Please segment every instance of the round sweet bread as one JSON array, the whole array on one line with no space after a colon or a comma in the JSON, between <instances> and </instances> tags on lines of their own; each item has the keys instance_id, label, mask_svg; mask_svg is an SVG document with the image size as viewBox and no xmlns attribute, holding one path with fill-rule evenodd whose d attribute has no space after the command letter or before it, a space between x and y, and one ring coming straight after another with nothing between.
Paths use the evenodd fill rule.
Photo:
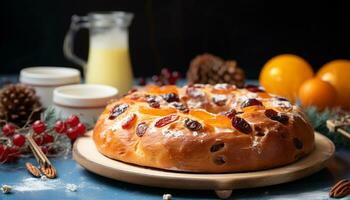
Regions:
<instances>
[{"instance_id":1,"label":"round sweet bread","mask_svg":"<svg viewBox=\"0 0 350 200\"><path fill-rule=\"evenodd\" d=\"M225 84L209 85L195 84L180 88L175 86L147 86L143 89L130 91L127 95L109 104L101 115L93 131L93 139L99 152L110 158L125 162L142 166L179 171L210 173L249 171L265 169L288 164L295 161L311 152L314 147L314 132L301 110L285 99L265 92L256 86L249 86L244 89L238 89L234 86Z\"/></svg>"}]
</instances>

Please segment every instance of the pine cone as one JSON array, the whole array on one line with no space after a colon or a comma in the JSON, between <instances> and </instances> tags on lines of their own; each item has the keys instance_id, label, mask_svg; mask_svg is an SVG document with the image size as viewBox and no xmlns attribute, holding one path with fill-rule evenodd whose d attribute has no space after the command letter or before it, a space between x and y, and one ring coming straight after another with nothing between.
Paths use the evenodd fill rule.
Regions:
<instances>
[{"instance_id":1,"label":"pine cone","mask_svg":"<svg viewBox=\"0 0 350 200\"><path fill-rule=\"evenodd\" d=\"M21 127L27 122L27 120L33 121L39 119L41 110L41 104L37 95L36 97L35 91L32 87L22 84L9 84L4 87L0 93L0 119L6 120L8 122L13 123ZM28 118L31 116L31 119Z\"/></svg>"},{"instance_id":2,"label":"pine cone","mask_svg":"<svg viewBox=\"0 0 350 200\"><path fill-rule=\"evenodd\" d=\"M189 83L215 84L220 83L227 83L236 85L238 87L243 87L245 82L245 76L243 70L237 66L237 62L232 60L224 61L220 58L216 56L209 54L205 54L195 57L191 62L190 67L187 73L187 78Z\"/></svg>"}]
</instances>

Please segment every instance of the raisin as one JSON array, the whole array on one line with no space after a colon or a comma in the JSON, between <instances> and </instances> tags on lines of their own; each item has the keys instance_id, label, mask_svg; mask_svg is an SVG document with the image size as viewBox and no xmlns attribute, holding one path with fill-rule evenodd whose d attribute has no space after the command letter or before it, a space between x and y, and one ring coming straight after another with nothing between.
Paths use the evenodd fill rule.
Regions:
<instances>
[{"instance_id":1,"label":"raisin","mask_svg":"<svg viewBox=\"0 0 350 200\"><path fill-rule=\"evenodd\" d=\"M146 100L150 107L155 108L160 108L160 103L158 101L156 96L152 95L146 95Z\"/></svg>"},{"instance_id":2,"label":"raisin","mask_svg":"<svg viewBox=\"0 0 350 200\"><path fill-rule=\"evenodd\" d=\"M279 109L279 110L283 111L287 111L287 112L292 110L293 108L292 104L288 101L273 101L272 103L273 107L278 107Z\"/></svg>"},{"instance_id":3,"label":"raisin","mask_svg":"<svg viewBox=\"0 0 350 200\"><path fill-rule=\"evenodd\" d=\"M303 143L297 138L293 138L293 143L297 150L298 149L302 149L303 147Z\"/></svg>"},{"instance_id":4,"label":"raisin","mask_svg":"<svg viewBox=\"0 0 350 200\"><path fill-rule=\"evenodd\" d=\"M256 134L254 135L261 137L265 136L266 135L262 132L256 132Z\"/></svg>"},{"instance_id":5,"label":"raisin","mask_svg":"<svg viewBox=\"0 0 350 200\"><path fill-rule=\"evenodd\" d=\"M255 85L247 85L245 88L249 91L254 93L263 92L265 91L261 89L257 86Z\"/></svg>"},{"instance_id":6,"label":"raisin","mask_svg":"<svg viewBox=\"0 0 350 200\"><path fill-rule=\"evenodd\" d=\"M288 101L289 103L289 100L283 97L276 97L277 100L282 101Z\"/></svg>"},{"instance_id":7,"label":"raisin","mask_svg":"<svg viewBox=\"0 0 350 200\"><path fill-rule=\"evenodd\" d=\"M133 89L129 90L127 94L131 94L139 90L135 88L131 88Z\"/></svg>"},{"instance_id":8,"label":"raisin","mask_svg":"<svg viewBox=\"0 0 350 200\"><path fill-rule=\"evenodd\" d=\"M157 101L157 97L154 95L147 95L149 94L145 95L145 99L147 103L148 101L148 103Z\"/></svg>"},{"instance_id":9,"label":"raisin","mask_svg":"<svg viewBox=\"0 0 350 200\"><path fill-rule=\"evenodd\" d=\"M227 163L226 162L224 157L222 156L218 156L214 158L213 161L215 164L220 165Z\"/></svg>"},{"instance_id":10,"label":"raisin","mask_svg":"<svg viewBox=\"0 0 350 200\"><path fill-rule=\"evenodd\" d=\"M133 89L130 89L127 93L123 95L123 97L127 96L137 91L137 89L135 88L131 88Z\"/></svg>"},{"instance_id":11,"label":"raisin","mask_svg":"<svg viewBox=\"0 0 350 200\"><path fill-rule=\"evenodd\" d=\"M213 95L212 101L218 106L223 106L225 105L227 100L227 96L225 95L215 95L214 97Z\"/></svg>"},{"instance_id":12,"label":"raisin","mask_svg":"<svg viewBox=\"0 0 350 200\"><path fill-rule=\"evenodd\" d=\"M148 125L144 122L143 122L139 124L138 125L136 129L136 135L140 137L142 137L145 133L148 127Z\"/></svg>"},{"instance_id":13,"label":"raisin","mask_svg":"<svg viewBox=\"0 0 350 200\"><path fill-rule=\"evenodd\" d=\"M259 136L260 137L265 136L264 129L258 125L255 125L254 128L255 132L255 136Z\"/></svg>"},{"instance_id":14,"label":"raisin","mask_svg":"<svg viewBox=\"0 0 350 200\"><path fill-rule=\"evenodd\" d=\"M197 121L187 118L185 120L185 125L189 130L193 131L197 131L201 129L202 129L202 125Z\"/></svg>"},{"instance_id":15,"label":"raisin","mask_svg":"<svg viewBox=\"0 0 350 200\"><path fill-rule=\"evenodd\" d=\"M124 119L123 120L121 124L122 128L125 129L129 129L133 126L136 121L137 117L136 114L132 113L134 114L129 115Z\"/></svg>"},{"instance_id":16,"label":"raisin","mask_svg":"<svg viewBox=\"0 0 350 200\"><path fill-rule=\"evenodd\" d=\"M211 146L210 151L211 152L216 152L222 149L225 145L225 143L221 142L217 142Z\"/></svg>"},{"instance_id":17,"label":"raisin","mask_svg":"<svg viewBox=\"0 0 350 200\"><path fill-rule=\"evenodd\" d=\"M251 98L249 99L248 99L243 102L242 101L241 108L243 108L251 106L261 106L263 105L262 102L256 99L252 98Z\"/></svg>"},{"instance_id":18,"label":"raisin","mask_svg":"<svg viewBox=\"0 0 350 200\"><path fill-rule=\"evenodd\" d=\"M160 103L156 101L154 102L150 102L149 105L150 107L155 108L160 108Z\"/></svg>"},{"instance_id":19,"label":"raisin","mask_svg":"<svg viewBox=\"0 0 350 200\"><path fill-rule=\"evenodd\" d=\"M119 115L123 113L128 109L129 105L125 103L117 105L112 109L112 112L110 116L109 117L110 120L112 120L119 116Z\"/></svg>"},{"instance_id":20,"label":"raisin","mask_svg":"<svg viewBox=\"0 0 350 200\"><path fill-rule=\"evenodd\" d=\"M179 98L177 94L175 93L167 93L169 94L165 94L161 95L162 98L169 103L174 102L178 102L179 100Z\"/></svg>"},{"instance_id":21,"label":"raisin","mask_svg":"<svg viewBox=\"0 0 350 200\"><path fill-rule=\"evenodd\" d=\"M252 132L252 129L250 125L247 121L242 118L235 116L232 120L232 126L238 130L239 131L243 133L248 134Z\"/></svg>"},{"instance_id":22,"label":"raisin","mask_svg":"<svg viewBox=\"0 0 350 200\"><path fill-rule=\"evenodd\" d=\"M234 117L235 117L236 114L238 114L235 109L230 109L232 110L223 113L223 115L231 119Z\"/></svg>"},{"instance_id":23,"label":"raisin","mask_svg":"<svg viewBox=\"0 0 350 200\"><path fill-rule=\"evenodd\" d=\"M186 113L190 112L189 111L188 107L182 103L178 102L173 102L171 105L177 109L181 112Z\"/></svg>"},{"instance_id":24,"label":"raisin","mask_svg":"<svg viewBox=\"0 0 350 200\"><path fill-rule=\"evenodd\" d=\"M155 127L160 128L175 121L179 119L179 116L177 115L171 115L164 117L160 119L155 123Z\"/></svg>"},{"instance_id":25,"label":"raisin","mask_svg":"<svg viewBox=\"0 0 350 200\"><path fill-rule=\"evenodd\" d=\"M289 117L285 114L276 112L275 110L271 109L267 109L265 112L265 116L271 119L272 120L277 121L285 125L287 125L289 120Z\"/></svg>"}]
</instances>

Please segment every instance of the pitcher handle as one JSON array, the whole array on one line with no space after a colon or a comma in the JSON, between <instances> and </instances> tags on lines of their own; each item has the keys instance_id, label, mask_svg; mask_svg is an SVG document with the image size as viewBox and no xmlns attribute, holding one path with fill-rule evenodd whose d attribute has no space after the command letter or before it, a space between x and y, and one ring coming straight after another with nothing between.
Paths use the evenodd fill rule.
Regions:
<instances>
[{"instance_id":1,"label":"pitcher handle","mask_svg":"<svg viewBox=\"0 0 350 200\"><path fill-rule=\"evenodd\" d=\"M88 22L88 18L85 16L81 16L73 15L71 19L71 22L70 27L64 39L63 50L63 52L66 58L71 61L83 67L84 71L86 65L86 61L85 61L74 54L74 38L76 33L82 28L88 28L90 27L90 23Z\"/></svg>"}]
</instances>

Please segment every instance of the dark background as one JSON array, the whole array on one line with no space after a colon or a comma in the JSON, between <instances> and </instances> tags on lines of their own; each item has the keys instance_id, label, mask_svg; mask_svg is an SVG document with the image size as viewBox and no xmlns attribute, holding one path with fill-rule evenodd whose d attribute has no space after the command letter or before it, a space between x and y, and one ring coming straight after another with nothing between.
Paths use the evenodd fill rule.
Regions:
<instances>
[{"instance_id":1,"label":"dark background","mask_svg":"<svg viewBox=\"0 0 350 200\"><path fill-rule=\"evenodd\" d=\"M334 1L280 1L276 2L257 0L216 1L182 0L97 0L93 1L81 0L2 0L0 4L0 74L18 73L21 68L36 65L77 66L65 59L62 52L63 39L70 23L70 18L72 14L84 15L92 11L100 11L121 10L133 12L135 17L130 29L130 50L135 76L149 76L157 72L163 67L167 67L185 72L191 59L198 54L209 52L227 59L236 59L241 67L244 68L249 78L257 78L261 68L268 59L275 55L283 53L292 53L300 55L309 61L315 70L328 61L339 58L350 59L350 13L347 4ZM76 51L79 56L86 57L88 48L88 31L80 31L76 43Z\"/></svg>"}]
</instances>

